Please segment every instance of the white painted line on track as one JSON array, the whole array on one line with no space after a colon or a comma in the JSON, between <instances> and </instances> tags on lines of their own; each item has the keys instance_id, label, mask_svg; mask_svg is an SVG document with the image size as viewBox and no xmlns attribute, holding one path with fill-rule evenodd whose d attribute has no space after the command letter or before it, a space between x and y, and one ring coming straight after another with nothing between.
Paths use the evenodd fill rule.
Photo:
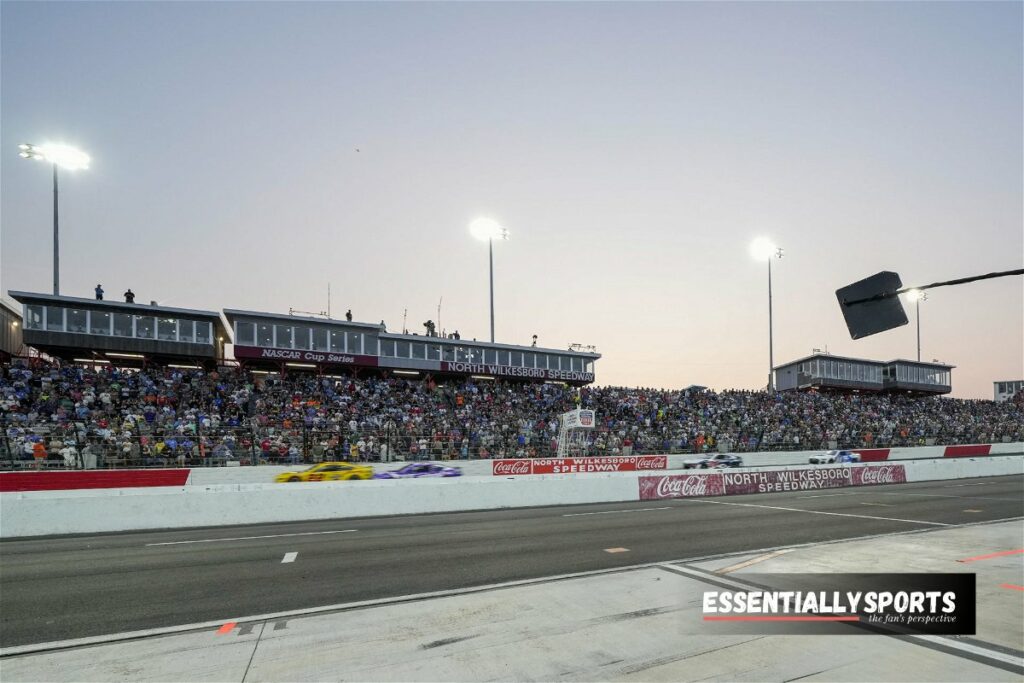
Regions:
<instances>
[{"instance_id":1,"label":"white painted line on track","mask_svg":"<svg viewBox=\"0 0 1024 683\"><path fill-rule=\"evenodd\" d=\"M0 648L0 658L5 657L81 647L181 633L221 628L227 622L254 622L314 615L445 597L472 594L570 579L624 572L655 567L669 567L677 563L694 563L782 550L792 550L888 537L927 533L927 529L912 529L796 544L774 546L659 562L653 562L512 581L471 587L329 605L263 614L118 633ZM998 523L1024 520L1021 516L946 525L955 528L986 526ZM720 577L721 582L731 581L726 577ZM745 590L747 584L736 584Z\"/></svg>"},{"instance_id":2,"label":"white painted line on track","mask_svg":"<svg viewBox=\"0 0 1024 683\"><path fill-rule=\"evenodd\" d=\"M776 506L772 506L753 504L736 503L723 501L692 499L684 500L680 498L680 502L687 503L699 503L725 505L757 508L833 516L879 520L944 527L955 526L951 524L935 522L863 515L801 509Z\"/></svg>"},{"instance_id":3,"label":"white painted line on track","mask_svg":"<svg viewBox=\"0 0 1024 683\"><path fill-rule=\"evenodd\" d=\"M649 511L673 509L672 505L665 507L615 510L580 513L563 514L562 517L570 517L581 516L598 515L622 513L627 513Z\"/></svg>"},{"instance_id":4,"label":"white painted line on track","mask_svg":"<svg viewBox=\"0 0 1024 683\"><path fill-rule=\"evenodd\" d=\"M894 505L890 504L886 504L873 502L860 502L861 505L868 506L874 506L891 507Z\"/></svg>"},{"instance_id":5,"label":"white painted line on track","mask_svg":"<svg viewBox=\"0 0 1024 683\"><path fill-rule=\"evenodd\" d=\"M1020 499L1010 498L1006 498L966 495L940 494L899 493L889 492L877 492L877 495L891 495L921 497L931 497L954 498L978 500L993 500L1007 502L1016 502Z\"/></svg>"},{"instance_id":6,"label":"white painted line on track","mask_svg":"<svg viewBox=\"0 0 1024 683\"><path fill-rule=\"evenodd\" d=\"M798 499L807 499L827 497L846 496L861 495L867 492L851 492L847 493L843 493L821 494L817 495L805 496L798 497Z\"/></svg>"},{"instance_id":7,"label":"white painted line on track","mask_svg":"<svg viewBox=\"0 0 1024 683\"><path fill-rule=\"evenodd\" d=\"M357 532L354 528L345 530L322 531L316 532L303 532L283 534L243 537L221 538L191 540L167 542L149 543L144 545L147 547L199 543L208 543L258 539L301 536L321 535Z\"/></svg>"},{"instance_id":8,"label":"white painted line on track","mask_svg":"<svg viewBox=\"0 0 1024 683\"><path fill-rule=\"evenodd\" d=\"M990 481L985 483L969 483L965 484L949 485L943 487L945 488L969 487L978 486L983 486L990 485Z\"/></svg>"},{"instance_id":9,"label":"white painted line on track","mask_svg":"<svg viewBox=\"0 0 1024 683\"><path fill-rule=\"evenodd\" d=\"M298 553L296 552L290 552L285 554L281 562L282 563L292 563L296 560Z\"/></svg>"}]
</instances>

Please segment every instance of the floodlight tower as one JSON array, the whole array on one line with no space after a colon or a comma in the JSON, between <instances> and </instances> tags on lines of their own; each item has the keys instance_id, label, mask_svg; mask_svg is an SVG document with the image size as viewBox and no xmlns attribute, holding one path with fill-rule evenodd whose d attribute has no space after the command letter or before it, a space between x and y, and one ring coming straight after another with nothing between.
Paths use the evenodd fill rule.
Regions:
<instances>
[{"instance_id":1,"label":"floodlight tower","mask_svg":"<svg viewBox=\"0 0 1024 683\"><path fill-rule=\"evenodd\" d=\"M493 219L481 217L474 220L470 225L470 233L478 239L487 240L489 245L490 296L490 332L491 342L494 343L495 339L494 310L494 287L493 244L494 239L509 240L509 232Z\"/></svg>"},{"instance_id":2,"label":"floodlight tower","mask_svg":"<svg viewBox=\"0 0 1024 683\"><path fill-rule=\"evenodd\" d=\"M76 148L60 144L35 145L26 143L19 145L19 156L28 159L34 159L52 163L53 187L53 294L59 296L59 228L58 205L58 166L67 170L88 169L90 161L89 156Z\"/></svg>"}]
</instances>

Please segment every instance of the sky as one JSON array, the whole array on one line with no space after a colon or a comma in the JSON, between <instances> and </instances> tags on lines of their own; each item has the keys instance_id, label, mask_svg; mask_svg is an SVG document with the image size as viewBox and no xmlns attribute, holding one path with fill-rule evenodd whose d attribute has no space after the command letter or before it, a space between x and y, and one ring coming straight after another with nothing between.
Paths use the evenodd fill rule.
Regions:
<instances>
[{"instance_id":1,"label":"sky","mask_svg":"<svg viewBox=\"0 0 1024 683\"><path fill-rule=\"evenodd\" d=\"M47 166L17 157L18 143L66 142L92 156L91 169L61 175L61 293L89 297L98 282L113 299L130 286L140 300L200 309L325 310L329 284L334 318L351 308L355 319L418 332L429 318L469 339L489 337L487 245L470 237L468 223L478 215L496 218L512 236L494 247L497 341L560 348L576 342L598 347L597 384L654 387L764 388L768 365L767 264L752 260L748 244L764 235L785 249L773 268L775 362L779 364L827 347L833 354L884 360L916 357L914 315L907 327L851 341L833 292L881 270L897 271L907 286L1019 267L1024 263L1023 4L1019 2L781 3L130 3L0 3L0 289L51 292L52 187ZM933 290L921 307L922 359L953 363L953 396L991 399L993 381L1024 378L1024 277Z\"/></svg>"}]
</instances>

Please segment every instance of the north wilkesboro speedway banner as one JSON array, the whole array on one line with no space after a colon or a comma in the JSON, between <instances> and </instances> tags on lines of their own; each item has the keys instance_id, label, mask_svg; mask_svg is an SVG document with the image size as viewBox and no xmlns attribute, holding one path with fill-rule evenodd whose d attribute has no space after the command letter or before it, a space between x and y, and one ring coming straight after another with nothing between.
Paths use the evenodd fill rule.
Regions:
<instances>
[{"instance_id":1,"label":"north wilkesboro speedway banner","mask_svg":"<svg viewBox=\"0 0 1024 683\"><path fill-rule=\"evenodd\" d=\"M722 470L708 473L666 474L638 477L639 500L648 500L794 491L807 491L865 485L906 483L906 472L903 464L850 466L734 472Z\"/></svg>"},{"instance_id":2,"label":"north wilkesboro speedway banner","mask_svg":"<svg viewBox=\"0 0 1024 683\"><path fill-rule=\"evenodd\" d=\"M555 474L601 472L618 472L648 470L666 470L668 466L668 458L664 455L647 455L643 456L620 456L564 458L514 459L492 460L492 475L497 476L541 474Z\"/></svg>"}]
</instances>

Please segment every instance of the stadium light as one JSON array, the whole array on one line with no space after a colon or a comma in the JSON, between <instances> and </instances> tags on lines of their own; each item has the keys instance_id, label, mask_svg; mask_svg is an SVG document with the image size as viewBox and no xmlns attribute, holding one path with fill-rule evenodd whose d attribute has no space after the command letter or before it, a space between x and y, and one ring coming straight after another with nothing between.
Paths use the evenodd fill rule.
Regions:
<instances>
[{"instance_id":1,"label":"stadium light","mask_svg":"<svg viewBox=\"0 0 1024 683\"><path fill-rule=\"evenodd\" d=\"M490 218L480 217L471 222L469 228L472 235L478 239L487 241L489 245L490 298L490 331L491 343L495 342L494 307L494 292L493 243L494 239L509 240L509 232L496 221Z\"/></svg>"},{"instance_id":2,"label":"stadium light","mask_svg":"<svg viewBox=\"0 0 1024 683\"><path fill-rule=\"evenodd\" d=\"M766 260L768 264L768 297L769 319L769 361L768 390L773 392L774 388L773 335L772 275L771 263L774 258L782 259L783 249L774 244L771 240L761 237L754 240L750 246L750 252L755 260Z\"/></svg>"},{"instance_id":3,"label":"stadium light","mask_svg":"<svg viewBox=\"0 0 1024 683\"><path fill-rule=\"evenodd\" d=\"M911 301L915 303L916 327L917 339L917 361L921 362L921 344L920 321L920 302L928 299L927 294L924 290L918 289L911 289L907 294L907 298Z\"/></svg>"},{"instance_id":4,"label":"stadium light","mask_svg":"<svg viewBox=\"0 0 1024 683\"><path fill-rule=\"evenodd\" d=\"M58 167L68 170L76 170L89 169L90 157L85 153L71 146L60 144L52 144L36 145L25 143L19 146L19 154L22 158L40 160L52 164L53 176L53 295L59 295L59 230L58 207Z\"/></svg>"}]
</instances>

